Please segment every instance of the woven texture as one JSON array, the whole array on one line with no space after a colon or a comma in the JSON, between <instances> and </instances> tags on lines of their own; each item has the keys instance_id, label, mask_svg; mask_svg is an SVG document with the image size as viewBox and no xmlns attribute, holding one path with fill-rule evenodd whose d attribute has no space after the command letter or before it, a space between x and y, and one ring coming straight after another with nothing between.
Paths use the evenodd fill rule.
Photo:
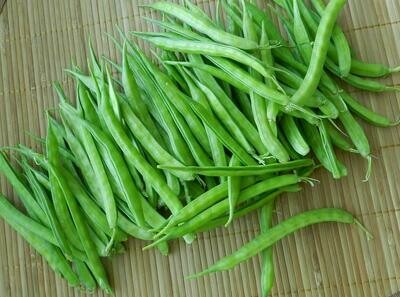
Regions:
<instances>
[{"instance_id":1,"label":"woven texture","mask_svg":"<svg viewBox=\"0 0 400 297\"><path fill-rule=\"evenodd\" d=\"M356 215L376 237L370 243L355 227L327 224L309 228L283 240L275 246L276 285L271 296L346 296L363 297L390 296L400 290L400 128L378 129L367 126L366 130L371 142L373 153L376 158L370 183L362 183L366 162L358 157L349 154L338 155L349 168L350 176L336 182L323 170L313 175L322 181L313 188L307 187L299 194L282 196L277 206L275 222L305 210L318 207L343 207ZM57 105L51 83L57 79L73 96L73 80L62 71L74 63L85 66L89 36L97 52L119 60L116 50L105 34L117 35L116 24L127 30L151 30L139 16L151 13L137 7L135 0L13 0L6 3L0 17L0 146L22 143L39 149L38 145L25 131L44 136L46 132L44 111ZM219 273L192 281L185 281L183 276L199 271L247 242L259 232L257 214L238 220L229 228L203 233L190 247L181 241L171 243L172 254L165 258L155 251L142 251L143 242L131 239L127 245L127 252L106 262L111 282L117 296L214 297L256 297L259 291L259 259L255 258L228 272ZM349 0L340 20L355 52L360 58L392 65L400 64L400 2L396 0ZM68 287L66 283L52 272L45 262L7 225L0 219L0 297L38 296L42 297L65 296L86 296L79 291ZM399 116L400 94L367 94L357 91L356 95L368 106L393 118ZM15 195L4 179L0 179L0 190L16 202ZM382 80L389 85L400 85L400 74ZM213 3L201 1L206 11L213 14ZM104 296L100 292L90 296Z\"/></svg>"}]
</instances>

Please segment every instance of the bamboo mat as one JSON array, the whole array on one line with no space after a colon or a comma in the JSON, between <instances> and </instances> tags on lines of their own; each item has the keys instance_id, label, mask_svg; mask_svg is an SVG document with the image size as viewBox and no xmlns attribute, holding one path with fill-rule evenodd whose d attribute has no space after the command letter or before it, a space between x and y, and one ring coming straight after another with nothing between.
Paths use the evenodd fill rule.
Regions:
<instances>
[{"instance_id":1,"label":"bamboo mat","mask_svg":"<svg viewBox=\"0 0 400 297\"><path fill-rule=\"evenodd\" d=\"M327 224L306 229L278 243L275 248L277 283L272 296L322 296L387 297L400 291L400 128L382 129L366 127L375 157L373 174L369 183L362 183L366 163L358 157L347 154L339 156L349 168L350 176L335 182L326 172L320 171L313 176L322 181L312 189L307 185L301 194L282 196L277 206L276 221L305 210L317 207L344 207L360 218L376 238L370 242L355 227ZM45 122L44 111L57 105L51 85L54 80L59 80L73 96L73 82L62 70L75 63L84 67L89 36L96 51L118 60L116 50L104 33L117 34L115 27L118 23L125 30L149 30L139 16L150 13L136 7L136 0L8 0L0 17L0 146L22 143L39 148L26 131L45 136ZM259 258L254 258L229 272L219 273L192 281L185 281L184 276L200 270L249 240L259 232L257 216L253 215L237 221L231 227L201 234L196 242L189 247L182 242L172 242L170 257L164 257L154 251L141 252L142 242L130 239L126 254L114 258L106 263L110 278L117 296L151 297L156 296L223 297L258 296ZM400 65L400 0L349 0L341 21L357 55L361 58L392 65ZM65 296L86 296L71 288L51 271L47 265L9 226L0 221L0 297L38 296L42 297ZM376 110L394 118L399 116L400 94L367 94L353 90L362 101ZM10 197L15 197L9 185L1 178L0 190ZM400 74L383 80L390 85L400 85ZM202 1L207 12L213 13L213 4ZM90 296L103 296L102 292Z\"/></svg>"}]
</instances>

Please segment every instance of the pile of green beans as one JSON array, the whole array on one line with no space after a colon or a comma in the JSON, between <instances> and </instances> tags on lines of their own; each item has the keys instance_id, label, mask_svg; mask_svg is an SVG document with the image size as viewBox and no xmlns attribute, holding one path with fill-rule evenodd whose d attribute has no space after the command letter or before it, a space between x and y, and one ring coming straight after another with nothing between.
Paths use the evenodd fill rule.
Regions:
<instances>
[{"instance_id":1,"label":"pile of green beans","mask_svg":"<svg viewBox=\"0 0 400 297\"><path fill-rule=\"evenodd\" d=\"M357 60L337 20L346 0L331 0L327 5L321 0L312 0L309 6L301 0L274 0L276 7L270 12L277 13L285 31L281 33L268 14L246 0L219 0L216 22L188 0L181 5L170 2L158 2L145 6L162 14L162 20L145 19L160 27L160 32L132 32L132 35L158 47L151 60L125 32L113 40L122 57L120 65L105 57L99 59L90 44L88 72L76 67L67 71L76 81L76 98L70 99L59 84L54 85L60 103L55 114L47 113L48 127L46 138L36 138L42 146L40 153L22 145L2 148L0 152L0 172L6 177L21 199L25 212L19 210L0 194L0 216L27 240L71 286L81 286L91 291L99 287L108 293L113 292L101 259L124 251L124 243L129 236L149 242L144 249L155 247L164 255L169 254L168 241L182 237L189 245L199 232L229 224L235 219L254 211L260 211L260 235L232 254L192 277L229 269L257 254L262 255L260 296L268 296L274 284L273 246L277 241L301 228L317 223L336 222L356 225L371 236L358 220L345 210L328 208L306 211L273 225L275 201L280 194L300 191L302 183L312 183L311 173L321 165L336 178L347 176L348 170L336 155L338 150L356 153L368 160L367 181L371 170L371 151L367 136L357 118L379 127L390 127L398 123L367 108L342 87L346 84L362 90L375 92L398 91L397 87L387 86L371 79L386 76L400 69ZM116 69L117 75L111 76L110 66Z\"/></svg>"}]
</instances>

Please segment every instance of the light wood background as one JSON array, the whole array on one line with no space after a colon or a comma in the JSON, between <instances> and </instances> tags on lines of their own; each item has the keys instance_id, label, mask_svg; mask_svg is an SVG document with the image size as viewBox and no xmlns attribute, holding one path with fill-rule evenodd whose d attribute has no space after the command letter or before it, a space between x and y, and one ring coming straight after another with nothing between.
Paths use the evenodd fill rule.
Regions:
<instances>
[{"instance_id":1,"label":"light wood background","mask_svg":"<svg viewBox=\"0 0 400 297\"><path fill-rule=\"evenodd\" d=\"M322 181L312 189L307 185L301 194L283 196L277 206L276 221L304 210L317 207L344 207L360 218L376 238L370 242L354 227L329 224L308 228L278 243L275 248L277 283L272 296L323 296L386 297L400 290L400 180L400 128L380 129L366 126L376 160L370 183L362 183L366 163L358 157L347 154L339 156L349 168L350 176L335 182L327 173L320 171L314 176ZM114 25L120 25L126 30L150 30L139 16L150 13L138 8L134 0L8 0L0 17L0 145L13 145L22 143L38 148L26 131L45 136L44 110L55 106L56 98L50 84L57 79L73 94L73 81L62 71L74 63L85 66L89 36L96 50L114 59L119 59L115 49L104 33L117 34ZM259 232L257 216L253 215L237 221L231 227L201 234L196 242L189 247L181 242L171 243L171 256L163 257L154 251L141 252L143 242L130 240L125 254L107 261L109 276L117 296L214 297L258 296L259 259L255 258L228 272L215 274L193 281L185 281L184 276L200 270L243 244ZM396 0L349 0L341 21L357 55L362 58L395 66L400 64L400 2ZM41 296L86 296L77 290L69 288L19 236L0 220L0 297ZM393 118L399 117L400 94L368 94L357 91L356 95L369 106ZM1 178L0 190L17 202L9 185ZM400 75L382 80L387 84L400 85ZM202 6L213 14L213 3L203 1ZM100 292L91 296L104 296Z\"/></svg>"}]
</instances>

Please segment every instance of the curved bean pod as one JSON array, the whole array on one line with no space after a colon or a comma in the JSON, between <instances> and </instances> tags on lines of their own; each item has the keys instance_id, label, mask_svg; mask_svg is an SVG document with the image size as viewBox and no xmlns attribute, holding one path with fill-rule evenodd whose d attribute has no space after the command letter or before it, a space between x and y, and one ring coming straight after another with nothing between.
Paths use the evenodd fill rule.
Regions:
<instances>
[{"instance_id":1,"label":"curved bean pod","mask_svg":"<svg viewBox=\"0 0 400 297\"><path fill-rule=\"evenodd\" d=\"M287 139L294 150L302 156L306 156L310 151L310 148L304 139L295 121L292 117L284 115L282 117L281 123L281 127Z\"/></svg>"},{"instance_id":2,"label":"curved bean pod","mask_svg":"<svg viewBox=\"0 0 400 297\"><path fill-rule=\"evenodd\" d=\"M357 75L365 77L376 78L382 77L400 71L400 67L391 68L385 65L372 63L368 63L357 59L352 57L351 62L351 73ZM305 5L303 1L299 1L299 6L303 17L308 27L315 36L318 26L319 17L314 14L314 16ZM331 44L328 53L330 58L336 63L338 62L338 58L336 50L333 44Z\"/></svg>"},{"instance_id":3,"label":"curved bean pod","mask_svg":"<svg viewBox=\"0 0 400 297\"><path fill-rule=\"evenodd\" d=\"M325 122L326 127L330 138L332 140L332 144L341 149L347 151L352 152L356 152L356 150L352 144L347 140L341 132L339 132L337 128L333 126L330 122Z\"/></svg>"},{"instance_id":4,"label":"curved bean pod","mask_svg":"<svg viewBox=\"0 0 400 297\"><path fill-rule=\"evenodd\" d=\"M341 168L342 168L334 153L331 141L328 134L325 129L324 124L320 124L318 128L305 122L302 124L303 132L306 138L306 140L312 149L317 158L326 169L331 172L334 178L339 178L346 175L348 171L344 172Z\"/></svg>"},{"instance_id":5,"label":"curved bean pod","mask_svg":"<svg viewBox=\"0 0 400 297\"><path fill-rule=\"evenodd\" d=\"M341 29L338 25L335 25L332 35L332 40L335 46L336 51L337 55L340 72L341 77L346 77L350 73L352 61L350 45L349 44L346 37ZM312 0L311 2L316 10L321 17L325 9L325 4L320 0Z\"/></svg>"},{"instance_id":6,"label":"curved bean pod","mask_svg":"<svg viewBox=\"0 0 400 297\"><path fill-rule=\"evenodd\" d=\"M373 111L369 109L360 103L352 96L348 93L344 92L340 94L343 100L344 100L351 110L361 118L371 124L380 127L388 127L395 126L399 124L399 121L394 122L389 119L388 118Z\"/></svg>"},{"instance_id":7,"label":"curved bean pod","mask_svg":"<svg viewBox=\"0 0 400 297\"><path fill-rule=\"evenodd\" d=\"M37 200L38 200L42 208L46 214L49 221L51 230L56 240L56 243L52 242L47 239L49 242L59 246L64 255L71 260L74 258L75 254L80 253L80 251L72 252L72 248L68 240L63 228L62 228L55 212L54 207L46 193L42 187L42 186L37 180L27 162L23 162L23 167L29 183ZM33 228L36 230L40 230L40 228ZM31 226L30 224L25 226Z\"/></svg>"},{"instance_id":8,"label":"curved bean pod","mask_svg":"<svg viewBox=\"0 0 400 297\"><path fill-rule=\"evenodd\" d=\"M147 107L141 97L139 87L134 76L129 64L127 48L126 44L124 44L122 60L122 74L121 78L123 87L126 95L127 101L135 114L137 114L139 118L143 124L152 134L157 141L161 143L162 139L150 115Z\"/></svg>"},{"instance_id":9,"label":"curved bean pod","mask_svg":"<svg viewBox=\"0 0 400 297\"><path fill-rule=\"evenodd\" d=\"M198 214L220 201L228 195L228 187L226 181L202 194L192 201L186 205L177 213L170 217L168 221L167 225L163 226L161 231L159 231L156 237L160 236L169 229L194 217ZM242 189L254 184L254 180L252 179L243 180L241 184Z\"/></svg>"},{"instance_id":10,"label":"curved bean pod","mask_svg":"<svg viewBox=\"0 0 400 297\"><path fill-rule=\"evenodd\" d=\"M156 87L156 84L152 75L135 50L135 56L130 56L129 62L134 73L140 84L142 90L148 93L147 100L147 104L151 105L154 109L150 107L150 111L155 119L157 120L167 133L169 142L175 155L180 161L186 165L193 164L195 162L185 141L179 131L171 115L168 111L167 107L160 95Z\"/></svg>"},{"instance_id":11,"label":"curved bean pod","mask_svg":"<svg viewBox=\"0 0 400 297\"><path fill-rule=\"evenodd\" d=\"M199 82L198 86L203 92L205 94L209 104L214 112L217 116L221 122L234 137L237 142L246 150L249 155L256 155L254 150L249 143L246 138L233 120L219 100L212 91L207 87Z\"/></svg>"},{"instance_id":12,"label":"curved bean pod","mask_svg":"<svg viewBox=\"0 0 400 297\"><path fill-rule=\"evenodd\" d=\"M336 20L340 12L346 1L344 0L331 0L327 6L321 19L315 39L311 61L302 85L291 99L292 103L303 105L308 99L314 93L318 86L323 73L323 68L325 63L329 45L329 43Z\"/></svg>"},{"instance_id":13,"label":"curved bean pod","mask_svg":"<svg viewBox=\"0 0 400 297\"><path fill-rule=\"evenodd\" d=\"M321 209L309 211L296 215L288 219L273 227L266 232L258 236L250 242L246 244L229 256L223 258L202 272L189 277L191 279L211 273L230 269L236 265L248 259L271 246L276 242L298 230L314 224L328 222L336 222L348 224L354 224L364 229L358 221L349 213L340 209Z\"/></svg>"}]
</instances>

